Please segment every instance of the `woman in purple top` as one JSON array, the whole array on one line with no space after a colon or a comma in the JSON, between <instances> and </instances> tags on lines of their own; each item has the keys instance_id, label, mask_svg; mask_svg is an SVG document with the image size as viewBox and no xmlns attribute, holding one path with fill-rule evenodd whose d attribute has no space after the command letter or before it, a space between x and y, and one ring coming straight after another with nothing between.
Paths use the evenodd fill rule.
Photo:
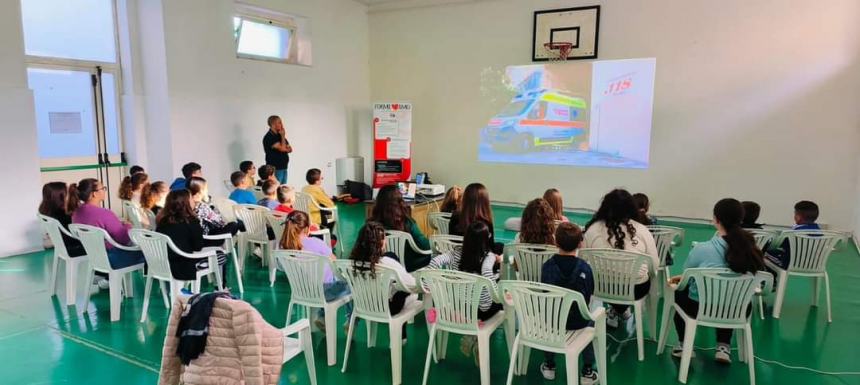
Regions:
<instances>
[{"instance_id":1,"label":"woman in purple top","mask_svg":"<svg viewBox=\"0 0 860 385\"><path fill-rule=\"evenodd\" d=\"M283 235L281 239L280 248L287 250L300 250L316 254L334 260L335 257L330 246L318 238L310 236L310 220L308 214L301 211L295 210L287 215ZM337 279L331 269L330 265L326 264L324 268L324 278L323 276L325 300L329 302L350 294L350 290L346 282ZM346 310L347 320L350 319L352 311L352 302L346 304ZM320 319L324 314L323 310L320 309Z\"/></svg>"},{"instance_id":2,"label":"woman in purple top","mask_svg":"<svg viewBox=\"0 0 860 385\"><path fill-rule=\"evenodd\" d=\"M100 206L105 199L105 187L96 179L89 178L81 180L78 184L72 184L69 188L69 210L72 214L72 223L89 225L104 229L113 240L122 245L131 245L132 243L129 237L130 224L121 222L119 218L111 211ZM141 251L128 251L119 249L106 242L107 253L112 268L118 269L146 262Z\"/></svg>"}]
</instances>

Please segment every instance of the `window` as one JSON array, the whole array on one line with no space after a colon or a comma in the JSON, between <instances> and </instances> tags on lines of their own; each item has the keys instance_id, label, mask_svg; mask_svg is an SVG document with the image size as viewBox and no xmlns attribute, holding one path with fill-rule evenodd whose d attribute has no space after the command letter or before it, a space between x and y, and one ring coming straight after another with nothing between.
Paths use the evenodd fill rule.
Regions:
<instances>
[{"instance_id":1,"label":"window","mask_svg":"<svg viewBox=\"0 0 860 385\"><path fill-rule=\"evenodd\" d=\"M233 19L234 40L237 58L269 61L290 64L311 66L311 45L309 20L304 17L274 11L238 2L235 5L236 12Z\"/></svg>"},{"instance_id":2,"label":"window","mask_svg":"<svg viewBox=\"0 0 860 385\"><path fill-rule=\"evenodd\" d=\"M25 51L28 56L48 57L113 63L117 63L113 4L113 0L83 0L67 1L45 0L27 0L21 2L22 17L25 45Z\"/></svg>"},{"instance_id":3,"label":"window","mask_svg":"<svg viewBox=\"0 0 860 385\"><path fill-rule=\"evenodd\" d=\"M294 61L290 52L292 36L294 35L294 30L284 25L277 24L273 21L260 21L237 15L234 19L234 30L237 48L237 57L288 62Z\"/></svg>"}]
</instances>

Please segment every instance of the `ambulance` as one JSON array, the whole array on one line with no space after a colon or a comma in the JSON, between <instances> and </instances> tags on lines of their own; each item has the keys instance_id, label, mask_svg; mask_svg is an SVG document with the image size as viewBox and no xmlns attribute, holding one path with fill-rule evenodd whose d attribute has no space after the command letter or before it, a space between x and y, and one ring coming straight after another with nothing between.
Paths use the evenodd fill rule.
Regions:
<instances>
[{"instance_id":1,"label":"ambulance","mask_svg":"<svg viewBox=\"0 0 860 385\"><path fill-rule=\"evenodd\" d=\"M540 89L516 95L508 105L498 114L491 118L487 126L482 129L481 141L490 145L494 151L523 153L553 147L566 147L570 148L581 147L582 142L587 141L586 113L586 103L584 99L568 95L554 90Z\"/></svg>"}]
</instances>

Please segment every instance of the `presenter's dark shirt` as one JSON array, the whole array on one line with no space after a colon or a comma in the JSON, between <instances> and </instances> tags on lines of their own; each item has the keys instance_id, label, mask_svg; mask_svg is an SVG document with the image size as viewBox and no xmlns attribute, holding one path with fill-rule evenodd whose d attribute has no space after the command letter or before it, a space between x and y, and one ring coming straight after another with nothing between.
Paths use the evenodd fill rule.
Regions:
<instances>
[{"instance_id":1,"label":"presenter's dark shirt","mask_svg":"<svg viewBox=\"0 0 860 385\"><path fill-rule=\"evenodd\" d=\"M288 169L289 158L289 154L272 148L272 146L280 142L280 135L274 133L270 130L268 130L262 141L265 154L265 160L267 165L274 166L276 170ZM286 144L289 144L288 140Z\"/></svg>"}]
</instances>

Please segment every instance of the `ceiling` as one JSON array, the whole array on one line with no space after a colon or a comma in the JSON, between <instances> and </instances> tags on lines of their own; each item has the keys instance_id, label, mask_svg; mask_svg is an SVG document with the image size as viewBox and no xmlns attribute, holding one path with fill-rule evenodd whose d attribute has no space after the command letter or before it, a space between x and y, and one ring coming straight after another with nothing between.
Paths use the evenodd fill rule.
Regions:
<instances>
[{"instance_id":1,"label":"ceiling","mask_svg":"<svg viewBox=\"0 0 860 385\"><path fill-rule=\"evenodd\" d=\"M354 0L360 3L367 5L370 12L376 12L403 9L428 7L445 5L457 3L465 3L483 1L492 1L490 0Z\"/></svg>"}]
</instances>

